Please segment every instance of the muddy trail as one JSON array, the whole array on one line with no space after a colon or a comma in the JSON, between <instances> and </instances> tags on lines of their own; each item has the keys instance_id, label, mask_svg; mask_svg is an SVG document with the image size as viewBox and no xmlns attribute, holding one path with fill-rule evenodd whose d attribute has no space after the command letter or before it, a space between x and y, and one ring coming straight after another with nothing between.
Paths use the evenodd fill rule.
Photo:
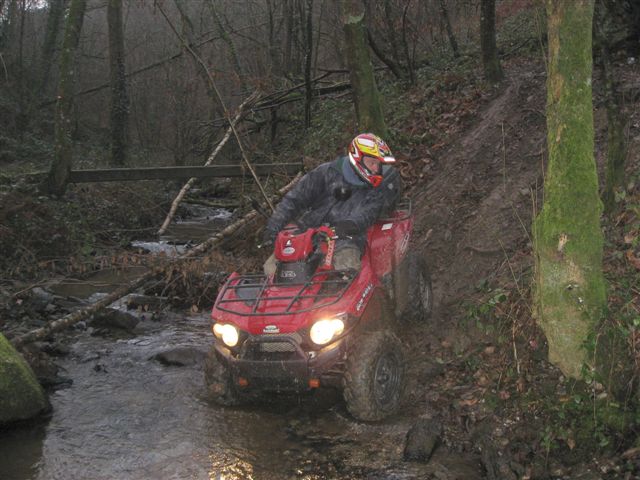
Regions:
<instances>
[{"instance_id":1,"label":"muddy trail","mask_svg":"<svg viewBox=\"0 0 640 480\"><path fill-rule=\"evenodd\" d=\"M513 62L505 81L485 102L468 126L439 157L433 176L424 190L417 192L414 201L418 222L415 248L423 254L431 266L436 310L428 325L413 325L406 338L412 356L408 408L417 417L435 419L443 425L442 446L453 452L475 456L486 478L520 478L532 473L546 475L549 464L533 467L535 444L540 440L533 423L507 402L510 396L502 375L509 369L521 371L515 342L507 342L507 347L496 346L497 331L485 336L468 317L467 309L483 290L485 297L493 284L505 282L522 285L522 280L530 278L531 224L536 203L541 190L545 157L545 72L542 65ZM531 352L519 352L523 357Z\"/></svg>"},{"instance_id":2,"label":"muddy trail","mask_svg":"<svg viewBox=\"0 0 640 480\"><path fill-rule=\"evenodd\" d=\"M491 352L461 321L461 304L473 295L477 284L489 278L518 252L529 250L527 232L531 223L532 197L540 183L544 133L544 71L541 66L512 64L506 81L487 97L466 130L454 138L440 157L426 187L414 189L413 200L417 220L414 246L430 263L437 309L427 325L412 325L400 334L408 349L410 377L405 403L399 415L375 425L355 422L347 413L342 400L331 393L302 398L285 397L240 408L220 408L205 402L201 361L211 341L207 314L171 311L142 314L140 322L131 332L117 336L81 327L62 341L64 352L56 361L71 383L51 394L53 413L47 424L0 434L2 479L153 478L278 479L463 479L486 478L488 471L502 464L485 452L500 449L507 443L505 420L479 400L479 381L469 382L469 353ZM418 419L434 419L443 425L439 446L427 464L402 460L406 433ZM512 474L525 474L525 458L510 462Z\"/></svg>"}]
</instances>

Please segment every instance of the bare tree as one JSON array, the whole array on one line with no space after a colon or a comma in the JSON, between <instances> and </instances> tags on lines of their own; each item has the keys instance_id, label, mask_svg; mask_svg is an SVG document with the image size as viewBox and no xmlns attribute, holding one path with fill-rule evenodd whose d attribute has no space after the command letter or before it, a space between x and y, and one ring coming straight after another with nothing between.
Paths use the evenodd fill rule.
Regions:
<instances>
[{"instance_id":1,"label":"bare tree","mask_svg":"<svg viewBox=\"0 0 640 480\"><path fill-rule=\"evenodd\" d=\"M243 91L247 89L245 74L239 59L236 46L233 40L225 27L220 14L216 5L216 0L209 0L209 3L216 26L221 37L227 46L228 53L236 74L240 82Z\"/></svg>"},{"instance_id":2,"label":"bare tree","mask_svg":"<svg viewBox=\"0 0 640 480\"><path fill-rule=\"evenodd\" d=\"M457 41L453 31L448 12L447 4L446 0L439 0L440 11L442 16L443 21L446 29L448 38L452 49L454 58L459 57L459 51Z\"/></svg>"},{"instance_id":3,"label":"bare tree","mask_svg":"<svg viewBox=\"0 0 640 480\"><path fill-rule=\"evenodd\" d=\"M498 83L504 76L499 60L496 43L495 14L495 0L481 0L481 13L480 30L482 58L484 70L484 75L486 80L491 83Z\"/></svg>"},{"instance_id":4,"label":"bare tree","mask_svg":"<svg viewBox=\"0 0 640 480\"><path fill-rule=\"evenodd\" d=\"M129 104L126 85L124 58L124 37L122 21L122 0L108 0L107 10L109 47L110 76L111 90L111 164L116 165L124 165L126 161L128 116Z\"/></svg>"},{"instance_id":5,"label":"bare tree","mask_svg":"<svg viewBox=\"0 0 640 480\"><path fill-rule=\"evenodd\" d=\"M367 40L371 49L378 59L389 68L396 78L415 84L415 64L408 36L409 25L408 16L411 5L411 0L405 0L403 5L391 0L387 0L383 2L367 1L365 3L365 15L367 19Z\"/></svg>"},{"instance_id":6,"label":"bare tree","mask_svg":"<svg viewBox=\"0 0 640 480\"><path fill-rule=\"evenodd\" d=\"M366 40L363 22L364 18L364 10L362 4L357 0L343 0L344 17L343 22L347 60L349 67L354 100L359 129L378 134L384 138L387 134L387 128L385 123L379 94L375 80L368 47Z\"/></svg>"},{"instance_id":7,"label":"bare tree","mask_svg":"<svg viewBox=\"0 0 640 480\"><path fill-rule=\"evenodd\" d=\"M313 0L306 0L305 42L305 68L304 72L305 82L305 128L309 128L311 125L311 106L313 90L312 91L311 72L313 45L312 16L313 14Z\"/></svg>"},{"instance_id":8,"label":"bare tree","mask_svg":"<svg viewBox=\"0 0 640 480\"><path fill-rule=\"evenodd\" d=\"M58 87L55 122L55 143L54 156L44 188L50 193L62 195L66 189L68 178L72 163L73 92L74 84L75 62L75 55L78 45L86 7L86 0L71 0L65 27L65 31L60 60L60 76Z\"/></svg>"},{"instance_id":9,"label":"bare tree","mask_svg":"<svg viewBox=\"0 0 640 480\"><path fill-rule=\"evenodd\" d=\"M628 116L625 111L618 81L614 74L610 48L610 33L613 27L610 14L605 5L604 0L595 0L594 29L595 42L600 53L599 57L601 64L605 96L604 94L607 117L607 155L605 173L605 183L602 198L606 210L609 214L615 208L615 192L624 185L626 159L628 151L628 145L625 132L628 122Z\"/></svg>"},{"instance_id":10,"label":"bare tree","mask_svg":"<svg viewBox=\"0 0 640 480\"><path fill-rule=\"evenodd\" d=\"M50 0L45 36L42 46L40 65L40 91L43 93L47 85L50 69L52 64L60 27L61 21L63 17L65 4L65 0Z\"/></svg>"}]
</instances>

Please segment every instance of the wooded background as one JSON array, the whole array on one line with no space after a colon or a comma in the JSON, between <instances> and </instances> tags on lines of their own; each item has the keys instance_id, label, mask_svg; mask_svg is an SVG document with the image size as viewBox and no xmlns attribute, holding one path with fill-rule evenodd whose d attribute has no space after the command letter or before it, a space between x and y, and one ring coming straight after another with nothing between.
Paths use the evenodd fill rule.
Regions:
<instances>
[{"instance_id":1,"label":"wooded background","mask_svg":"<svg viewBox=\"0 0 640 480\"><path fill-rule=\"evenodd\" d=\"M392 81L407 91L417 84L417 78L441 67L441 57L479 59L485 82L498 88L505 76L500 59L522 48L537 48L546 61L548 78L547 116L549 163L545 178L545 202L534 226L534 254L538 270L534 282L535 298L532 308L549 341L551 358L568 376L579 377L595 363L583 345L594 335L606 312L607 302L603 277L601 212L610 213L624 186L627 121L611 60L619 51L635 62L640 49L640 3L630 0L548 0L544 2L522 0L341 0L147 0L0 0L0 165L14 171L50 170L41 191L63 197L71 168L106 166L151 166L203 164L224 136L234 136L224 147L216 163L268 163L300 160L323 98L352 95L354 120L344 129L340 143L321 144L322 161L333 158L353 135L367 129L402 143L402 129L388 127L377 83ZM592 82L594 57L603 79L609 141L604 180L599 183L593 152ZM537 9L537 23L515 43L496 44L496 27L525 9ZM418 132L415 137L425 139L429 132Z\"/></svg>"}]
</instances>

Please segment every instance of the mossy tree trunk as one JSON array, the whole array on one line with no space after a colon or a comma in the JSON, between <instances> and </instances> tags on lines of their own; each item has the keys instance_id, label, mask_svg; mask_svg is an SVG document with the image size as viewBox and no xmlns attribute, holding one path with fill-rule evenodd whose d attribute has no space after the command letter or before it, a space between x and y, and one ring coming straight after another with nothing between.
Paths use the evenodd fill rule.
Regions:
<instances>
[{"instance_id":1,"label":"mossy tree trunk","mask_svg":"<svg viewBox=\"0 0 640 480\"><path fill-rule=\"evenodd\" d=\"M600 224L602 206L598 193L598 180L593 152L594 136L591 80L592 68L592 0L547 0L549 55L547 94L547 119L549 160L544 187L544 202L542 210L534 222L536 269L536 305L537 319L547 338L549 349L549 359L568 376L577 378L581 376L583 365L591 363L584 344L596 327L606 307L605 285L602 270L603 235Z\"/></svg>"},{"instance_id":2,"label":"mossy tree trunk","mask_svg":"<svg viewBox=\"0 0 640 480\"><path fill-rule=\"evenodd\" d=\"M499 61L496 40L495 11L495 0L481 0L481 18L480 25L481 49L485 80L491 83L496 83L503 79L504 75Z\"/></svg>"},{"instance_id":3,"label":"mossy tree trunk","mask_svg":"<svg viewBox=\"0 0 640 480\"><path fill-rule=\"evenodd\" d=\"M361 2L357 0L343 0L343 10L344 14L343 27L345 34L345 46L351 82L359 130L374 133L386 139L387 129L384 119L380 97L375 80L369 49L367 43L365 29L363 24L364 14L364 8Z\"/></svg>"},{"instance_id":4,"label":"mossy tree trunk","mask_svg":"<svg viewBox=\"0 0 640 480\"><path fill-rule=\"evenodd\" d=\"M75 71L75 54L79 41L86 5L86 0L71 0L68 14L66 20L64 37L60 59L60 76L58 86L55 120L55 137L54 158L44 187L50 193L62 195L66 189L72 164L72 153L73 95Z\"/></svg>"},{"instance_id":5,"label":"mossy tree trunk","mask_svg":"<svg viewBox=\"0 0 640 480\"><path fill-rule=\"evenodd\" d=\"M618 25L613 25L611 17L602 0L596 0L594 22L595 43L599 50L604 84L605 102L607 117L607 155L605 173L605 184L602 197L606 213L611 212L615 206L615 193L624 183L625 167L628 148L625 131L628 121L628 117L625 111L618 82L614 74L609 45L611 32Z\"/></svg>"},{"instance_id":6,"label":"mossy tree trunk","mask_svg":"<svg viewBox=\"0 0 640 480\"><path fill-rule=\"evenodd\" d=\"M111 95L111 163L117 166L126 164L127 138L127 130L129 106L126 84L124 57L124 36L122 20L122 0L109 0L107 7L110 71Z\"/></svg>"}]
</instances>

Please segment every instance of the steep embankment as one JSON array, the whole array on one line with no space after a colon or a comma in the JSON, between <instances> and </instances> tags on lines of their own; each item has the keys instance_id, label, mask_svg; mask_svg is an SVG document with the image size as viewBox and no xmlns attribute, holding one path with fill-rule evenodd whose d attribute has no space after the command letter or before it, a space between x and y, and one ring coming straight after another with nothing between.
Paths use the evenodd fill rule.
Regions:
<instances>
[{"instance_id":1,"label":"steep embankment","mask_svg":"<svg viewBox=\"0 0 640 480\"><path fill-rule=\"evenodd\" d=\"M512 67L504 84L498 86L494 98L476 115L476 123L451 142L449 148L441 154L434 175L425 189L417 194L415 200L419 231L432 233L424 244L417 236L417 247L425 254L432 266L434 286L438 311L437 320L452 313L451 307L455 307L471 293L478 282L490 276L498 266L520 248L526 247L531 223L534 193L542 180L545 131L544 112L545 99L544 72L541 67L526 64Z\"/></svg>"},{"instance_id":2,"label":"steep embankment","mask_svg":"<svg viewBox=\"0 0 640 480\"><path fill-rule=\"evenodd\" d=\"M511 385L519 385L518 375L512 374L506 387L507 371L520 371L509 326L506 343L500 346L497 331L493 338L477 327L467 314L466 304L472 305L480 284L491 285L496 273L513 270L514 283L528 277L522 273L530 264L530 229L536 196L540 194L545 152L545 73L541 64L532 62L513 63L508 67L506 79L484 102L475 115L439 156L427 187L414 193L417 224L415 246L431 264L435 301L435 313L427 325L412 326L407 338L411 372L407 408L417 416L437 418L443 425L443 443L457 451L481 453L485 469L493 468L485 457L488 444L493 450L515 439L504 425L511 421L505 410L510 408ZM529 429L524 434L533 443L537 434Z\"/></svg>"}]
</instances>

